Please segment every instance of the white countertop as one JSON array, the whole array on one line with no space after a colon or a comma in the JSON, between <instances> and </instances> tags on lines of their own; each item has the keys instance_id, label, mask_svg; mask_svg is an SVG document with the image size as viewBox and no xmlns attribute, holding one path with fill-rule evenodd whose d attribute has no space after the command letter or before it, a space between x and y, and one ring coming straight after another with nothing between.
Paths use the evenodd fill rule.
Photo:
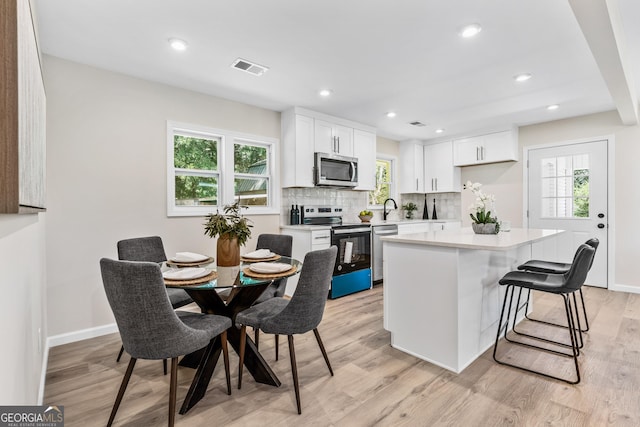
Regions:
<instances>
[{"instance_id":1,"label":"white countertop","mask_svg":"<svg viewBox=\"0 0 640 427\"><path fill-rule=\"evenodd\" d=\"M427 220L423 219L401 219L399 220L373 220L370 222L372 226L384 225L393 224L402 224L425 223L433 223L454 222L460 222L460 219L438 219L434 220L430 219Z\"/></svg>"},{"instance_id":2,"label":"white countertop","mask_svg":"<svg viewBox=\"0 0 640 427\"><path fill-rule=\"evenodd\" d=\"M526 244L538 241L564 232L564 230L512 228L511 231L490 235L480 235L473 232L472 228L469 227L458 230L451 230L389 236L380 238L383 241L420 245L472 249L497 250L508 250Z\"/></svg>"}]
</instances>

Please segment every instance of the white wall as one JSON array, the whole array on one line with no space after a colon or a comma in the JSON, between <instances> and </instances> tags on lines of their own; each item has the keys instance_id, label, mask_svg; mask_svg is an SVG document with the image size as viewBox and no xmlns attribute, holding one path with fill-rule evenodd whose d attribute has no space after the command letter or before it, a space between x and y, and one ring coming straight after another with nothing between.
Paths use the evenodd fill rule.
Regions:
<instances>
[{"instance_id":1,"label":"white wall","mask_svg":"<svg viewBox=\"0 0 640 427\"><path fill-rule=\"evenodd\" d=\"M637 244L640 239L640 230L637 226L637 214L640 210L640 192L637 188L638 179L635 175L640 157L640 126L623 126L616 111L602 113L520 127L519 133L520 156L522 156L522 147L612 135L615 140L615 164L614 168L615 192L615 232L614 236L615 246L609 249L615 250L615 264L614 268L615 284L640 289L640 279L634 267L640 258L640 250ZM462 168L462 180L484 183L486 192L495 194L497 200L496 207L500 218L511 221L513 226L522 226L523 210L523 176L522 161L502 163ZM469 226L467 210L473 199L468 191L462 192L463 225Z\"/></svg>"},{"instance_id":2,"label":"white wall","mask_svg":"<svg viewBox=\"0 0 640 427\"><path fill-rule=\"evenodd\" d=\"M0 262L2 273L0 277L0 291L2 295L0 314L0 340L2 347L0 354L0 405L33 405L38 403L38 395L43 364L46 332L45 245L45 213L24 215L0 215Z\"/></svg>"},{"instance_id":3,"label":"white wall","mask_svg":"<svg viewBox=\"0 0 640 427\"><path fill-rule=\"evenodd\" d=\"M119 239L149 235L159 235L163 238L167 255L184 250L215 254L215 241L203 236L203 217L171 218L166 217L166 121L170 120L232 130L280 139L280 113L134 78L51 57L44 56L44 71L47 94L47 130L48 152L47 166L48 196L47 227L46 231L49 335L54 337L113 323L113 318L104 293L100 276L99 261L101 257L117 258L116 243ZM247 245L253 247L258 233L279 231L279 215L251 216L254 222L253 239Z\"/></svg>"}]
</instances>

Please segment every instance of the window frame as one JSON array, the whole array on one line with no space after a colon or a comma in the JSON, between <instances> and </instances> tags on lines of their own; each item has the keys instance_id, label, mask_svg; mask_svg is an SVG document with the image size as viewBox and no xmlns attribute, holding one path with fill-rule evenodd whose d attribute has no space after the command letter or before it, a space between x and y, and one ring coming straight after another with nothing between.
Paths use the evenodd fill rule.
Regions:
<instances>
[{"instance_id":1,"label":"window frame","mask_svg":"<svg viewBox=\"0 0 640 427\"><path fill-rule=\"evenodd\" d=\"M390 172L391 177L389 192L389 198L396 199L398 194L397 179L397 168L398 160L396 156L389 155L382 153L378 153L376 156L376 163L378 160L387 161L390 163L391 173ZM377 205L373 205L369 204L370 200L369 191L367 193L367 209L372 210L383 210L383 204Z\"/></svg>"},{"instance_id":2,"label":"window frame","mask_svg":"<svg viewBox=\"0 0 640 427\"><path fill-rule=\"evenodd\" d=\"M267 206L249 206L248 209L243 209L243 213L247 215L280 214L280 201L278 165L278 151L279 139L227 130L173 121L167 121L166 167L167 181L167 217L203 216L234 203L234 183L236 175L234 168L234 143L262 146L267 149L267 159L268 165L267 172L269 184L267 198L269 202ZM174 137L176 133L182 135L192 135L199 138L215 138L219 139L217 172L218 182L218 205L196 206L176 206L175 201L175 181L176 169L174 165Z\"/></svg>"}]
</instances>

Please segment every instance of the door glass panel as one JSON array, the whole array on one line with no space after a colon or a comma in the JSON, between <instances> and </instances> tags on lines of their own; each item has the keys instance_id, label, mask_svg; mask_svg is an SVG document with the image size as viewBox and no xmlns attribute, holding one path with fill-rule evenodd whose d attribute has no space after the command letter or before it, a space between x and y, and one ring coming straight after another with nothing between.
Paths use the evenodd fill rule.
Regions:
<instances>
[{"instance_id":1,"label":"door glass panel","mask_svg":"<svg viewBox=\"0 0 640 427\"><path fill-rule=\"evenodd\" d=\"M541 159L541 199L542 216L549 218L589 218L589 154L579 154L577 155Z\"/></svg>"}]
</instances>

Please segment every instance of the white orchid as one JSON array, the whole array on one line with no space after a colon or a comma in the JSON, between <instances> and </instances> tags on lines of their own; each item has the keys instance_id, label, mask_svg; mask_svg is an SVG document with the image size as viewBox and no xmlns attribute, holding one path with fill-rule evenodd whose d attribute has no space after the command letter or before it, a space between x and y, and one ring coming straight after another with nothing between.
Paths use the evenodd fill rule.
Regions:
<instances>
[{"instance_id":1,"label":"white orchid","mask_svg":"<svg viewBox=\"0 0 640 427\"><path fill-rule=\"evenodd\" d=\"M497 217L491 215L491 211L493 208L495 201L495 196L492 194L486 194L481 190L482 184L477 182L473 184L470 180L465 183L465 189L469 189L476 197L475 202L469 206L469 210L471 211L470 216L473 221L478 224L493 223L497 223Z\"/></svg>"}]
</instances>

